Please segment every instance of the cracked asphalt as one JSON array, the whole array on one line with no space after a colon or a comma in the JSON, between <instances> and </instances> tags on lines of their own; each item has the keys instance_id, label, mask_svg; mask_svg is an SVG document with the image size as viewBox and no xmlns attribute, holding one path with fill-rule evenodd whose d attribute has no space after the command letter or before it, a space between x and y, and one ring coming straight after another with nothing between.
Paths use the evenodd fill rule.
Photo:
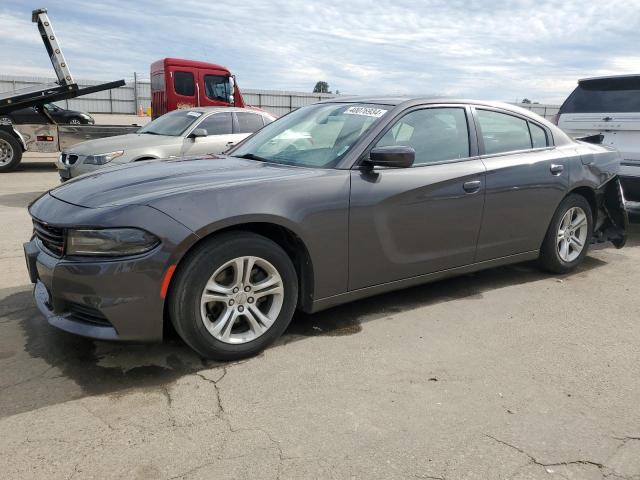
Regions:
<instances>
[{"instance_id":1,"label":"cracked asphalt","mask_svg":"<svg viewBox=\"0 0 640 480\"><path fill-rule=\"evenodd\" d=\"M0 272L0 473L7 479L408 479L640 479L640 226L634 226L626 249L594 248L579 271L565 277L543 274L531 263L500 268L369 299L310 316L298 315L281 341L257 357L228 365L201 361L174 335L159 345L124 345L90 341L55 330L37 315L20 247L32 231L25 207L34 196L58 183L51 163L33 157L17 172L0 176Z\"/></svg>"}]
</instances>

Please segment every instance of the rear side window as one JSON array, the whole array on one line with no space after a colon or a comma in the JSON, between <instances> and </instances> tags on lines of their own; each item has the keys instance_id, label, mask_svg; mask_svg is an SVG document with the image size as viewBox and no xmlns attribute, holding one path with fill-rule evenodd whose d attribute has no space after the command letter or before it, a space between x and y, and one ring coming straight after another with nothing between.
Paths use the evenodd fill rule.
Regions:
<instances>
[{"instance_id":1,"label":"rear side window","mask_svg":"<svg viewBox=\"0 0 640 480\"><path fill-rule=\"evenodd\" d=\"M533 148L544 148L548 146L548 141L546 131L542 128L532 123L529 123Z\"/></svg>"},{"instance_id":2,"label":"rear side window","mask_svg":"<svg viewBox=\"0 0 640 480\"><path fill-rule=\"evenodd\" d=\"M264 123L261 115L251 113L241 112L237 112L236 115L238 123L238 131L235 133L252 133L258 130L264 126Z\"/></svg>"},{"instance_id":3,"label":"rear side window","mask_svg":"<svg viewBox=\"0 0 640 480\"><path fill-rule=\"evenodd\" d=\"M173 73L174 85L175 92L179 95L188 96L193 96L195 93L195 85L193 73L189 72L177 71Z\"/></svg>"},{"instance_id":4,"label":"rear side window","mask_svg":"<svg viewBox=\"0 0 640 480\"><path fill-rule=\"evenodd\" d=\"M151 76L151 91L155 92L156 91L164 91L165 87L164 74L164 72L160 73L157 73Z\"/></svg>"},{"instance_id":5,"label":"rear side window","mask_svg":"<svg viewBox=\"0 0 640 480\"><path fill-rule=\"evenodd\" d=\"M494 154L513 151L523 150L532 148L532 144L527 121L514 116L492 111L478 109L477 112L478 121L484 142L485 154Z\"/></svg>"},{"instance_id":6,"label":"rear side window","mask_svg":"<svg viewBox=\"0 0 640 480\"><path fill-rule=\"evenodd\" d=\"M206 129L208 135L223 135L232 133L232 117L231 113L226 112L224 113L217 113L210 116L203 120L196 128L202 128Z\"/></svg>"},{"instance_id":7,"label":"rear side window","mask_svg":"<svg viewBox=\"0 0 640 480\"><path fill-rule=\"evenodd\" d=\"M469 157L469 140L468 129L465 111L461 108L430 108L413 111L405 115L393 125L377 143L376 147L385 146L400 145L412 147L416 151L414 165L422 165L450 160L460 159Z\"/></svg>"},{"instance_id":8,"label":"rear side window","mask_svg":"<svg viewBox=\"0 0 640 480\"><path fill-rule=\"evenodd\" d=\"M564 103L560 110L559 114L572 113L611 113L640 112L640 78L630 77L628 78L618 78L594 80L581 82Z\"/></svg>"}]
</instances>

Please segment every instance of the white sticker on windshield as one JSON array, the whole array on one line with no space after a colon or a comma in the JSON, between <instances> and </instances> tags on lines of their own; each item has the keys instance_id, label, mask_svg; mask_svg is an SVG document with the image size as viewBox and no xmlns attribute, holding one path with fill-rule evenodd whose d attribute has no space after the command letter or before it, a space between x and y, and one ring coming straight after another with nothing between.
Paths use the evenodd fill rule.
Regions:
<instances>
[{"instance_id":1,"label":"white sticker on windshield","mask_svg":"<svg viewBox=\"0 0 640 480\"><path fill-rule=\"evenodd\" d=\"M368 116L378 118L384 115L388 110L378 108L357 106L353 106L344 111L345 114L358 115Z\"/></svg>"},{"instance_id":2,"label":"white sticker on windshield","mask_svg":"<svg viewBox=\"0 0 640 480\"><path fill-rule=\"evenodd\" d=\"M189 116L198 117L202 115L202 113L193 111L191 111L186 114Z\"/></svg>"}]
</instances>

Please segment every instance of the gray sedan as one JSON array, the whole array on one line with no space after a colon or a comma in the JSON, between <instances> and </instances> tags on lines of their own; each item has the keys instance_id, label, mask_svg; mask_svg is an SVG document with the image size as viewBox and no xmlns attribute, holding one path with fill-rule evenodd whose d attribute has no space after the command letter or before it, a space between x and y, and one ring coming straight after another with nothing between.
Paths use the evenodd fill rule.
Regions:
<instances>
[{"instance_id":1,"label":"gray sedan","mask_svg":"<svg viewBox=\"0 0 640 480\"><path fill-rule=\"evenodd\" d=\"M311 313L372 295L505 264L537 259L545 270L563 274L574 270L587 255L590 243L610 241L617 247L624 246L628 221L617 176L621 156L602 146L574 141L549 122L525 110L504 104L451 99L399 98L342 98L302 108L267 126L224 156L169 160L112 168L68 182L42 196L30 206L35 236L24 248L38 307L50 324L73 333L101 339L136 341L161 340L167 318L186 342L204 357L229 360L256 354L283 333L297 309Z\"/></svg>"},{"instance_id":2,"label":"gray sedan","mask_svg":"<svg viewBox=\"0 0 640 480\"><path fill-rule=\"evenodd\" d=\"M215 107L204 107L187 110L179 110L168 113L151 122L137 132L132 134L114 136L75 144L68 150L62 152L59 158L58 165L60 177L64 180L108 166L114 166L132 162L162 158L176 158L191 155L217 154L225 151L275 119L268 113L251 109Z\"/></svg>"}]
</instances>

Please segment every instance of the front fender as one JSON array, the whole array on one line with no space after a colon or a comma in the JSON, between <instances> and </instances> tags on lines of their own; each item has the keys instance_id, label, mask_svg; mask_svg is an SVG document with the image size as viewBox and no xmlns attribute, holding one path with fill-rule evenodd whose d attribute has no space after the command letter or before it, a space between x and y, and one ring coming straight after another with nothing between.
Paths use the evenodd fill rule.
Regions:
<instances>
[{"instance_id":1,"label":"front fender","mask_svg":"<svg viewBox=\"0 0 640 480\"><path fill-rule=\"evenodd\" d=\"M240 181L226 184L223 188L198 190L155 200L150 204L187 227L200 239L224 229L259 223L280 226L292 232L305 245L314 268L314 298L321 298L346 292L348 273L348 252L349 172L332 170L327 170L306 179L296 178L245 184ZM185 254L193 244L180 245L180 250Z\"/></svg>"}]
</instances>

